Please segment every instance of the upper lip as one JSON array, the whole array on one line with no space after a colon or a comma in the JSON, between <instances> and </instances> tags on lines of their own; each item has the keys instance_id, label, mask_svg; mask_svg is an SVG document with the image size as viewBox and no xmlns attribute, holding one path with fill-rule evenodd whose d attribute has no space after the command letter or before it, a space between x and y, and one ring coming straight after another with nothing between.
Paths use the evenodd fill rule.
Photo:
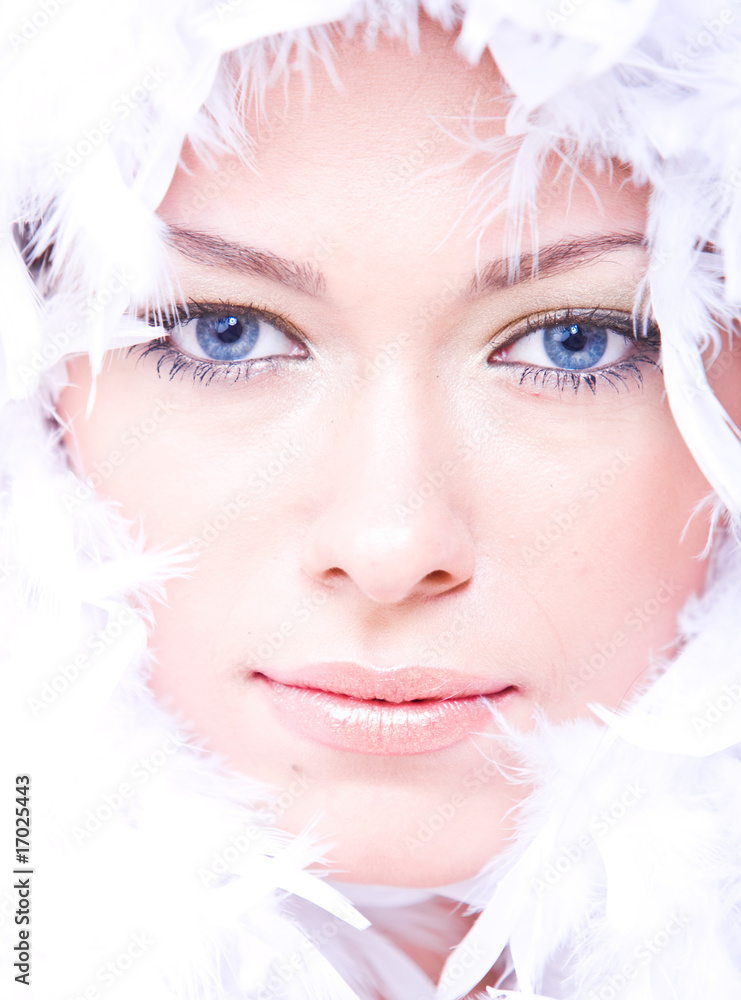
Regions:
<instances>
[{"instance_id":1,"label":"upper lip","mask_svg":"<svg viewBox=\"0 0 741 1000\"><path fill-rule=\"evenodd\" d=\"M375 668L352 662L326 662L299 666L254 670L281 684L316 689L364 700L380 700L397 703L425 700L439 700L499 693L512 685L481 676L462 676L448 669L429 666L405 665L388 668Z\"/></svg>"}]
</instances>

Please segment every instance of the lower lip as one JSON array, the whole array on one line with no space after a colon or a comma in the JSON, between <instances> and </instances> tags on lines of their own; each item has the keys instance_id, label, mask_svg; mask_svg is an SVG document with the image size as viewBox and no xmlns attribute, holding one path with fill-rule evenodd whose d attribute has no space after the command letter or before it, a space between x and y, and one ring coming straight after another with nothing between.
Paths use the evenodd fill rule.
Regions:
<instances>
[{"instance_id":1,"label":"lower lip","mask_svg":"<svg viewBox=\"0 0 741 1000\"><path fill-rule=\"evenodd\" d=\"M493 717L489 705L497 705L515 689L510 687L496 694L439 700L427 699L413 702L393 703L376 700L363 700L322 690L281 684L259 673L254 678L264 689L284 725L290 730L329 747L360 753L379 755L400 755L426 753L452 746L490 725Z\"/></svg>"}]
</instances>

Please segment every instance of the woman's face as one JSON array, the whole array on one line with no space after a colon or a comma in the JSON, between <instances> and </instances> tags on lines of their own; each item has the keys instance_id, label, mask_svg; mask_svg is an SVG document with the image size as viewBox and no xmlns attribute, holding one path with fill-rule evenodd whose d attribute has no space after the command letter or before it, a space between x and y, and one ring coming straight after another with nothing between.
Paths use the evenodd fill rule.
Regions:
<instances>
[{"instance_id":1,"label":"woman's face","mask_svg":"<svg viewBox=\"0 0 741 1000\"><path fill-rule=\"evenodd\" d=\"M91 379L86 357L73 358L58 410L71 427L66 443L81 466L155 547L188 544L197 555L193 577L168 583L167 603L155 607L153 691L234 767L281 790L278 825L295 833L318 813L317 831L334 843L326 855L347 880L434 886L471 876L504 844L513 822L504 815L525 790L508 784L490 760L504 763L490 702L517 728L528 729L539 707L554 721L589 715L588 702L617 706L646 671L652 653L673 648L677 610L704 581L707 519L698 515L679 541L692 510L709 490L676 428L665 398L655 339L631 340L631 312L646 264L642 248L647 196L620 172L550 175L540 188L540 271L533 273L531 233L525 231L519 281L508 282L502 259L506 219L497 212L481 234L471 210L485 166L493 189L506 178L506 164L465 152L460 136L475 98L484 136L503 136L502 97L495 69L486 59L473 69L454 52L448 35L427 26L418 56L387 40L371 52L347 42L337 46L338 90L315 65L308 105L301 81L269 92L256 144L256 172L225 156L210 170L191 157L175 177L158 213L173 229L172 262L192 314L169 344L110 354L89 419L84 416ZM733 358L713 384L721 398L741 380Z\"/></svg>"}]
</instances>

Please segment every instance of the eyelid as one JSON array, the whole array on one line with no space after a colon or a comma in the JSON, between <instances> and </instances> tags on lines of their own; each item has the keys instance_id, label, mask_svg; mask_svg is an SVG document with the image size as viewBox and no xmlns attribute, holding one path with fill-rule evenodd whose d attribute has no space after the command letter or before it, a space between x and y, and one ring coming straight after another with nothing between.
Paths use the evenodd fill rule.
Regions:
<instances>
[{"instance_id":1,"label":"eyelid","mask_svg":"<svg viewBox=\"0 0 741 1000\"><path fill-rule=\"evenodd\" d=\"M280 363L298 359L298 354L283 351L258 357L227 360L208 359L189 352L174 331L185 331L185 327L198 318L229 315L242 316L250 315L253 319L271 326L302 351L304 360L312 356L301 332L282 316L255 304L237 304L222 300L215 302L191 299L180 305L175 305L168 314L148 315L142 317L154 328L164 331L164 335L138 346L140 360L151 354L159 354L156 366L158 377L164 363L171 362L170 380L177 374L192 373L193 380L208 384L221 381L233 383L249 377L256 372L276 368Z\"/></svg>"},{"instance_id":2,"label":"eyelid","mask_svg":"<svg viewBox=\"0 0 741 1000\"><path fill-rule=\"evenodd\" d=\"M530 314L509 324L497 333L489 343L489 349L498 352L506 349L522 338L546 327L578 322L611 329L637 342L653 346L658 345L660 338L659 326L652 319L647 321L634 313L601 307L566 307L559 309ZM641 332L644 328L646 332L645 337Z\"/></svg>"},{"instance_id":3,"label":"eyelid","mask_svg":"<svg viewBox=\"0 0 741 1000\"><path fill-rule=\"evenodd\" d=\"M150 324L161 327L169 332L175 327L205 316L234 314L236 315L252 313L270 323L286 335L296 340L308 351L308 347L303 333L296 327L282 316L251 302L236 303L225 300L206 301L189 299L184 306L176 306L171 313L165 314L164 322Z\"/></svg>"}]
</instances>

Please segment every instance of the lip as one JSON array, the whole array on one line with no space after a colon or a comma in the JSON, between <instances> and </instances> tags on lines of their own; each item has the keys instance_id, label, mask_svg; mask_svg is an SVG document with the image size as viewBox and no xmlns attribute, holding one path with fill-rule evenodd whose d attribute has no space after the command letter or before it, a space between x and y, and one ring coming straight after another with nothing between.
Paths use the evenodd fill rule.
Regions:
<instances>
[{"instance_id":1,"label":"lip","mask_svg":"<svg viewBox=\"0 0 741 1000\"><path fill-rule=\"evenodd\" d=\"M401 755L425 753L455 745L492 722L491 705L498 705L516 690L514 685L494 681L490 678L462 676L440 668L417 666L401 666L388 669L369 668L356 663L334 662L271 671L271 676L260 670L252 673L251 680L260 687L274 712L288 729L323 745L352 752L379 755Z\"/></svg>"}]
</instances>

